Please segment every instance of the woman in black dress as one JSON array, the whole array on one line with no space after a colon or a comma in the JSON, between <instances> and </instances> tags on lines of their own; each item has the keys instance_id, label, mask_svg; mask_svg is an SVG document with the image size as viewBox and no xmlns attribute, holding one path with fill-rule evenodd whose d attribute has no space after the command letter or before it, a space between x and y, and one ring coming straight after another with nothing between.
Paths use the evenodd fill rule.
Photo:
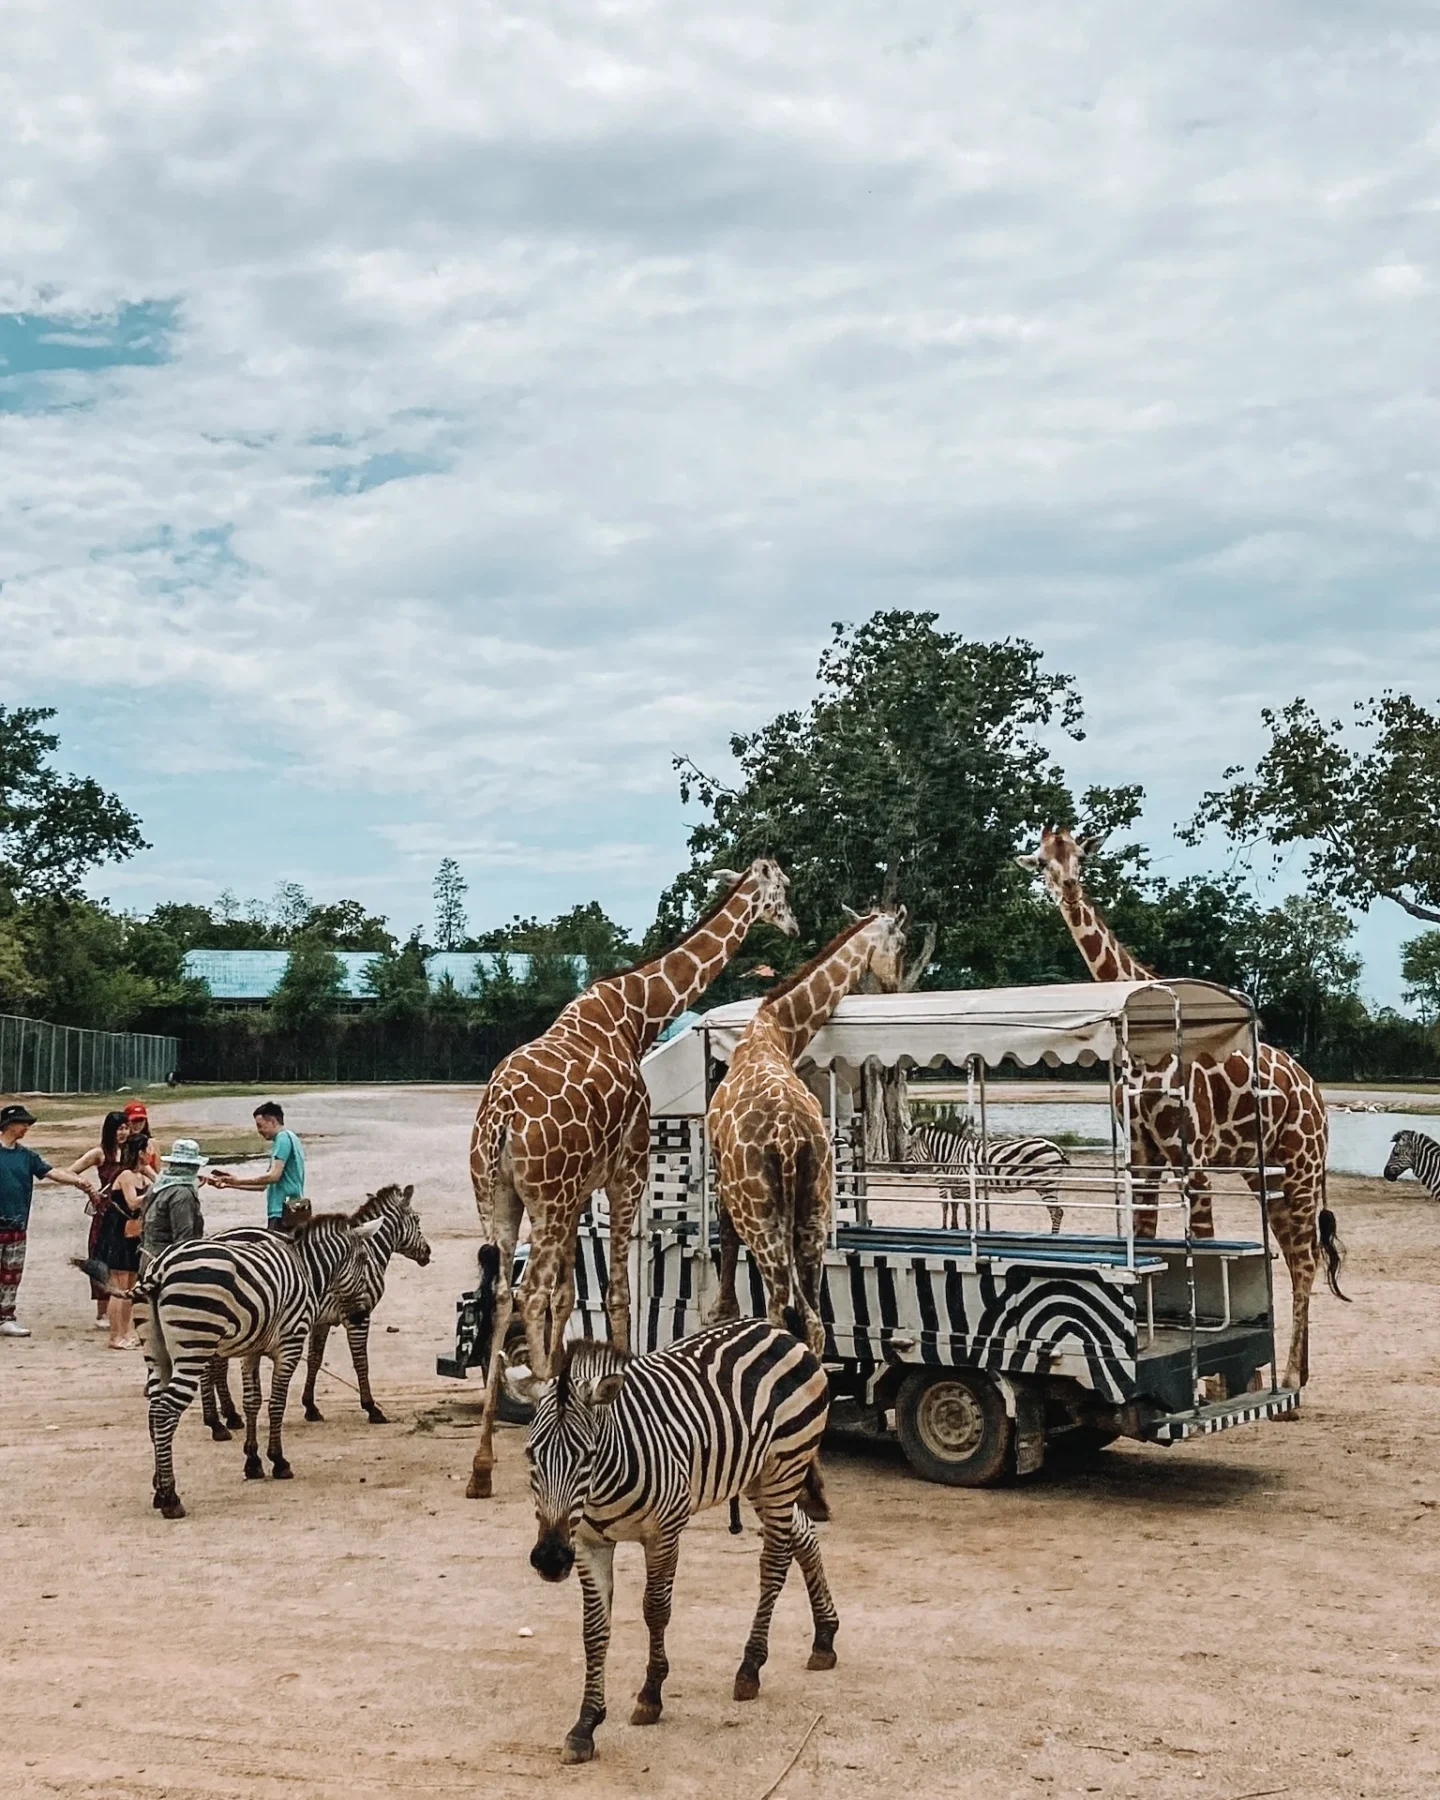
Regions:
<instances>
[{"instance_id":1,"label":"woman in black dress","mask_svg":"<svg viewBox=\"0 0 1440 1800\"><path fill-rule=\"evenodd\" d=\"M143 1213L151 1176L144 1164L142 1142L132 1136L121 1151L121 1167L109 1189L109 1202L102 1216L95 1256L110 1269L112 1287L128 1291L133 1287L138 1272ZM114 1295L108 1301L109 1349L130 1349L140 1347L132 1329L132 1301Z\"/></svg>"},{"instance_id":2,"label":"woman in black dress","mask_svg":"<svg viewBox=\"0 0 1440 1800\"><path fill-rule=\"evenodd\" d=\"M87 1152L69 1167L71 1173L82 1175L94 1171L95 1185L87 1204L90 1221L86 1255L94 1260L98 1255L98 1242L114 1181L121 1171L123 1148L130 1134L130 1122L125 1112L117 1110L106 1114L102 1125L101 1144ZM104 1329L108 1324L109 1298L104 1289L91 1280L91 1292L96 1304L95 1327Z\"/></svg>"}]
</instances>

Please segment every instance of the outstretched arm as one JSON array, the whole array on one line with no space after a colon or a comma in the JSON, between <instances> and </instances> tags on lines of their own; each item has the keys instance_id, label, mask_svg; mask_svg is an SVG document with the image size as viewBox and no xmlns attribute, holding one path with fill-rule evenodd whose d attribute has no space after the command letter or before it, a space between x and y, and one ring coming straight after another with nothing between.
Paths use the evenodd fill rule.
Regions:
<instances>
[{"instance_id":1,"label":"outstretched arm","mask_svg":"<svg viewBox=\"0 0 1440 1800\"><path fill-rule=\"evenodd\" d=\"M285 1165L282 1159L272 1158L265 1174L255 1177L244 1178L233 1176L228 1171L217 1170L210 1173L209 1178L213 1185L230 1189L256 1191L264 1190L282 1177Z\"/></svg>"}]
</instances>

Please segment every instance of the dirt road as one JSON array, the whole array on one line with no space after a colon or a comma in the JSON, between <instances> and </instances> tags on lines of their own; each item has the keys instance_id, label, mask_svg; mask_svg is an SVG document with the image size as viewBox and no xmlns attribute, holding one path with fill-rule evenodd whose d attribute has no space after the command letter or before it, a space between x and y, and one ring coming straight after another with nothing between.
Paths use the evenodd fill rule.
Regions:
<instances>
[{"instance_id":1,"label":"dirt road","mask_svg":"<svg viewBox=\"0 0 1440 1800\"><path fill-rule=\"evenodd\" d=\"M453 1089L296 1096L286 1110L311 1143L312 1191L322 1203L348 1203L384 1179L412 1180L436 1254L428 1270L398 1264L371 1341L376 1392L396 1422L371 1428L343 1385L322 1383L323 1425L290 1418L291 1484L244 1484L238 1445L211 1445L194 1408L177 1440L177 1473L191 1517L167 1525L151 1509L139 1356L111 1353L90 1325L85 1281L64 1263L84 1235L77 1196L55 1190L38 1197L21 1306L34 1338L0 1342L0 1586L4 1607L0 1789L7 1795L247 1800L552 1793L760 1800L818 1714L824 1719L778 1792L788 1800L944 1794L983 1800L1089 1795L1228 1800L1248 1795L1430 1797L1440 1792L1440 1214L1414 1187L1345 1179L1331 1188L1349 1250L1350 1308L1321 1293L1314 1306L1313 1382L1299 1423L1243 1430L1168 1451L1117 1446L1094 1472L986 1494L925 1486L889 1453L835 1448L827 1472L836 1517L823 1542L842 1622L837 1671L807 1675L804 1591L794 1579L780 1603L761 1700L742 1707L728 1697L755 1594L756 1540L730 1538L718 1513L696 1522L682 1549L664 1722L647 1731L625 1723L644 1659L637 1552L620 1551L608 1723L591 1767L560 1769L556 1749L579 1703L579 1590L545 1587L526 1565L533 1534L517 1432L504 1432L496 1501L465 1502L474 1392L432 1373L474 1263L474 1219L463 1167L472 1098ZM258 1214L256 1195L210 1200L216 1226ZM208 1102L214 1125L245 1125L249 1101ZM342 1343L328 1361L348 1376Z\"/></svg>"}]
</instances>

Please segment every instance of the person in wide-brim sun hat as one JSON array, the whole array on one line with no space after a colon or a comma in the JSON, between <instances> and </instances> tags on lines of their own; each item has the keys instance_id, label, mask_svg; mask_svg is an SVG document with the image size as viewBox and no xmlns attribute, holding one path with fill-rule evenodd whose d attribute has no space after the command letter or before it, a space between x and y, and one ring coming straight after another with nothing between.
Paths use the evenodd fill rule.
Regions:
<instances>
[{"instance_id":1,"label":"person in wide-brim sun hat","mask_svg":"<svg viewBox=\"0 0 1440 1800\"><path fill-rule=\"evenodd\" d=\"M205 1224L200 1205L199 1189L206 1179L201 1173L204 1158L197 1141L181 1137L161 1160L161 1172L149 1195L141 1244L141 1267L172 1245L204 1236Z\"/></svg>"}]
</instances>

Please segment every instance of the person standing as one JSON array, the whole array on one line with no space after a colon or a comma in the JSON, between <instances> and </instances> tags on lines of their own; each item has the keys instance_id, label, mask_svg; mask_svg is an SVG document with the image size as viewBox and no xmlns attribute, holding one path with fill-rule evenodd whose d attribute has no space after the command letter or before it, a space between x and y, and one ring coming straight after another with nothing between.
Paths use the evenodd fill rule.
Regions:
<instances>
[{"instance_id":1,"label":"person standing","mask_svg":"<svg viewBox=\"0 0 1440 1800\"><path fill-rule=\"evenodd\" d=\"M95 1189L87 1202L90 1224L87 1246L87 1258L96 1257L98 1240L113 1184L121 1169L123 1147L130 1134L130 1122L125 1111L107 1112L102 1125L101 1144L87 1152L70 1167L70 1173L83 1176L92 1170L95 1174ZM106 1289L91 1279L91 1293L97 1309L94 1324L97 1329L107 1328L109 1299Z\"/></svg>"},{"instance_id":2,"label":"person standing","mask_svg":"<svg viewBox=\"0 0 1440 1800\"><path fill-rule=\"evenodd\" d=\"M139 1253L150 1174L144 1163L144 1141L132 1134L123 1148L121 1170L112 1183L96 1244L96 1258L109 1270L111 1293L108 1301L109 1349L125 1350L140 1347L132 1329L133 1303L128 1297L139 1272Z\"/></svg>"},{"instance_id":3,"label":"person standing","mask_svg":"<svg viewBox=\"0 0 1440 1800\"><path fill-rule=\"evenodd\" d=\"M264 1191L266 1195L267 1227L273 1230L283 1230L286 1202L303 1200L305 1184L305 1156L303 1144L297 1134L285 1128L283 1109L277 1102L264 1102L253 1113L257 1131L270 1147L271 1159L267 1170L261 1176L241 1178L222 1170L214 1170L208 1178L215 1187L234 1190Z\"/></svg>"},{"instance_id":4,"label":"person standing","mask_svg":"<svg viewBox=\"0 0 1440 1800\"><path fill-rule=\"evenodd\" d=\"M16 1303L25 1260L29 1218L35 1183L48 1181L88 1192L85 1180L67 1170L55 1169L21 1141L36 1118L23 1104L13 1103L0 1109L0 1337L30 1337L30 1330L16 1319Z\"/></svg>"},{"instance_id":5,"label":"person standing","mask_svg":"<svg viewBox=\"0 0 1440 1800\"><path fill-rule=\"evenodd\" d=\"M136 1100L128 1103L124 1110L130 1139L137 1140L140 1145L140 1164L152 1177L159 1173L160 1157L151 1142L151 1127L145 1102Z\"/></svg>"},{"instance_id":6,"label":"person standing","mask_svg":"<svg viewBox=\"0 0 1440 1800\"><path fill-rule=\"evenodd\" d=\"M142 1270L155 1257L174 1244L204 1236L205 1224L200 1204L199 1188L207 1178L201 1174L203 1159L198 1143L190 1139L176 1139L167 1155L161 1157L161 1171L151 1191L146 1205L142 1232L140 1261Z\"/></svg>"}]
</instances>

